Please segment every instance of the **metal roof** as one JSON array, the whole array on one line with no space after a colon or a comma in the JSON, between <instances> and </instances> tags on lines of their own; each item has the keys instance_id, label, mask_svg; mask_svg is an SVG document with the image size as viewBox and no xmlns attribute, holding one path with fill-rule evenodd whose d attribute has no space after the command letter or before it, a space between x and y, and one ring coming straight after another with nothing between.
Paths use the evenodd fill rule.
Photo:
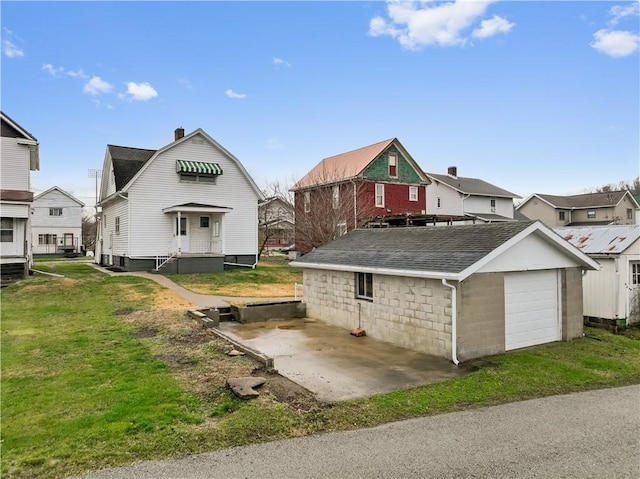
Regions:
<instances>
[{"instance_id":1,"label":"metal roof","mask_svg":"<svg viewBox=\"0 0 640 479\"><path fill-rule=\"evenodd\" d=\"M640 238L640 225L607 225L602 226L562 227L554 228L554 231L586 254L619 254L624 252ZM635 245L635 254L640 254L640 243Z\"/></svg>"}]
</instances>

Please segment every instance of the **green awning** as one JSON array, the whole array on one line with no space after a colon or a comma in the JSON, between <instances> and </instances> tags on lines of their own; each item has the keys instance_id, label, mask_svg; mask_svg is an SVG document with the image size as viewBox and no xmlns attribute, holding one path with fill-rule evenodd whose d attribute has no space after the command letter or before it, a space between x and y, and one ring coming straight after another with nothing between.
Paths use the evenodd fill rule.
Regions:
<instances>
[{"instance_id":1,"label":"green awning","mask_svg":"<svg viewBox=\"0 0 640 479\"><path fill-rule=\"evenodd\" d=\"M177 173L191 174L204 175L209 175L211 176L220 175L223 173L222 169L219 164L215 163L199 162L195 161L177 160L176 163L176 169Z\"/></svg>"}]
</instances>

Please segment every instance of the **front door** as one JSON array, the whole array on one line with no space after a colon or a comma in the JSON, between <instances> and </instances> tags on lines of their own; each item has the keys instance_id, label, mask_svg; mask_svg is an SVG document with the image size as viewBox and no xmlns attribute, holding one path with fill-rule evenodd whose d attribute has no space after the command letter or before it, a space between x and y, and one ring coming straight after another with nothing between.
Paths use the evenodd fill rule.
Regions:
<instances>
[{"instance_id":1,"label":"front door","mask_svg":"<svg viewBox=\"0 0 640 479\"><path fill-rule=\"evenodd\" d=\"M175 224L174 239L174 251L186 252L190 252L189 243L189 223L187 218L183 216L179 217L181 218L176 218Z\"/></svg>"},{"instance_id":2,"label":"front door","mask_svg":"<svg viewBox=\"0 0 640 479\"><path fill-rule=\"evenodd\" d=\"M74 237L73 233L64 233L64 246L66 247L70 246L74 246Z\"/></svg>"}]
</instances>

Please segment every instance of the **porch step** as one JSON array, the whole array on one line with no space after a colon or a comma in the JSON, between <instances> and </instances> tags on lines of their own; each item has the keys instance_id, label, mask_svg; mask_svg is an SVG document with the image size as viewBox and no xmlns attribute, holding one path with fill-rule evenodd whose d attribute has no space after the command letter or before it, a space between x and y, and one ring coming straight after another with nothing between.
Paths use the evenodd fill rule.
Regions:
<instances>
[{"instance_id":1,"label":"porch step","mask_svg":"<svg viewBox=\"0 0 640 479\"><path fill-rule=\"evenodd\" d=\"M232 312L230 307L219 307L218 309L219 313L219 317L220 321L234 321L235 319Z\"/></svg>"}]
</instances>

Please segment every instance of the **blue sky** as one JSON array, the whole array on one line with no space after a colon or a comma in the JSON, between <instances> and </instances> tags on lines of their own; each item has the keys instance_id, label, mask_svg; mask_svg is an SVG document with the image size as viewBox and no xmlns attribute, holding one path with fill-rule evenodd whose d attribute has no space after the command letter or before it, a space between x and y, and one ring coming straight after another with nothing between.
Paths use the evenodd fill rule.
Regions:
<instances>
[{"instance_id":1,"label":"blue sky","mask_svg":"<svg viewBox=\"0 0 640 479\"><path fill-rule=\"evenodd\" d=\"M36 194L57 184L92 206L96 181L88 177L88 169L101 168L107 144L156 149L172 142L174 129L182 125L188 133L200 127L240 159L259 185L275 180L293 183L322 159L396 136L426 172L445 173L448 166L456 165L460 176L478 177L525 197L530 193L571 194L614 181L632 180L640 171L640 22L638 2L550 2L494 1L438 2L6 2L2 3L1 109L38 138L41 150L41 170L32 176Z\"/></svg>"}]
</instances>

